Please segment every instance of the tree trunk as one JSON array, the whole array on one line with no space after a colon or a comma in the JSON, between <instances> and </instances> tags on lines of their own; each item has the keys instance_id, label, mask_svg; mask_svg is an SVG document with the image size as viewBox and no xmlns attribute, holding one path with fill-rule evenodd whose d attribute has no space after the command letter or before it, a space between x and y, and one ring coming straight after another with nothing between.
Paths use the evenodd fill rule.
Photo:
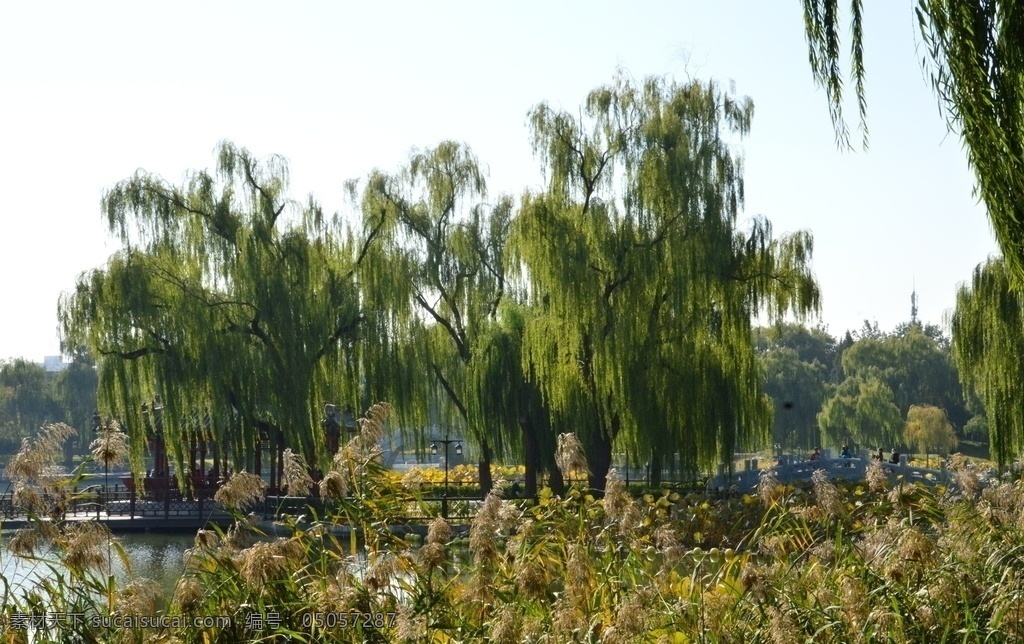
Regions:
<instances>
[{"instance_id":1,"label":"tree trunk","mask_svg":"<svg viewBox=\"0 0 1024 644\"><path fill-rule=\"evenodd\" d=\"M257 476L262 476L262 438L257 438L254 448L253 461L253 473Z\"/></svg>"},{"instance_id":2,"label":"tree trunk","mask_svg":"<svg viewBox=\"0 0 1024 644\"><path fill-rule=\"evenodd\" d=\"M566 488L565 487L565 482L560 470L556 467L552 467L549 477L549 486L553 494L560 496L564 496Z\"/></svg>"},{"instance_id":3,"label":"tree trunk","mask_svg":"<svg viewBox=\"0 0 1024 644\"><path fill-rule=\"evenodd\" d=\"M529 417L522 417L519 422L523 433L524 449L525 481L524 494L527 498L534 498L537 494L537 480L540 469L540 457L538 441L533 424Z\"/></svg>"},{"instance_id":4,"label":"tree trunk","mask_svg":"<svg viewBox=\"0 0 1024 644\"><path fill-rule=\"evenodd\" d=\"M489 443L485 440L480 443L481 456L478 467L478 478L482 494L485 496L492 490L493 485L493 481L491 473L491 451L489 447Z\"/></svg>"},{"instance_id":5,"label":"tree trunk","mask_svg":"<svg viewBox=\"0 0 1024 644\"><path fill-rule=\"evenodd\" d=\"M588 453L588 459L591 471L589 479L589 485L591 489L599 493L603 493L606 485L608 472L611 466L613 440L604 430L599 430L594 433Z\"/></svg>"},{"instance_id":6,"label":"tree trunk","mask_svg":"<svg viewBox=\"0 0 1024 644\"><path fill-rule=\"evenodd\" d=\"M649 468L650 484L650 488L661 487L662 479L663 462L662 455L656 449L652 449Z\"/></svg>"}]
</instances>

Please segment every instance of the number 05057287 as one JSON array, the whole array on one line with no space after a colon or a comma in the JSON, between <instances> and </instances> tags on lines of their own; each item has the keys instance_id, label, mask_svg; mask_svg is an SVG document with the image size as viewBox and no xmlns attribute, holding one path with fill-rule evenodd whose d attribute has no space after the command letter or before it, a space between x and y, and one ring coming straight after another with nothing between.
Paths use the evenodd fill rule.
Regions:
<instances>
[{"instance_id":1,"label":"number 05057287","mask_svg":"<svg viewBox=\"0 0 1024 644\"><path fill-rule=\"evenodd\" d=\"M303 614L301 619L303 628L360 628L364 629L393 627L397 613L393 612L363 612L353 611L351 612L311 612Z\"/></svg>"}]
</instances>

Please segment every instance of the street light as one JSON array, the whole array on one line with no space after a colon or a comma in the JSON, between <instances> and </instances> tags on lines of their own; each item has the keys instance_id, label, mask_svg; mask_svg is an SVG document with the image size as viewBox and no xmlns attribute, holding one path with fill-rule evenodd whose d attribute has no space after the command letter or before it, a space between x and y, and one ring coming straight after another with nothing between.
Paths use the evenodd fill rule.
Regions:
<instances>
[{"instance_id":1,"label":"street light","mask_svg":"<svg viewBox=\"0 0 1024 644\"><path fill-rule=\"evenodd\" d=\"M107 499L108 495L108 468L105 461L104 480L104 484L102 494L102 504L109 517L109 508ZM95 410L93 416L93 432L98 440L102 427L102 419L98 410ZM97 505L97 518L99 514L99 508Z\"/></svg>"},{"instance_id":2,"label":"street light","mask_svg":"<svg viewBox=\"0 0 1024 644\"><path fill-rule=\"evenodd\" d=\"M433 442L430 447L432 455L438 455L438 443L444 444L445 476L444 490L442 498L442 518L448 519L448 506L449 476L449 462L448 449L450 444L455 444L455 454L461 456L463 452L460 439L449 439L446 433L445 439L438 439Z\"/></svg>"}]
</instances>

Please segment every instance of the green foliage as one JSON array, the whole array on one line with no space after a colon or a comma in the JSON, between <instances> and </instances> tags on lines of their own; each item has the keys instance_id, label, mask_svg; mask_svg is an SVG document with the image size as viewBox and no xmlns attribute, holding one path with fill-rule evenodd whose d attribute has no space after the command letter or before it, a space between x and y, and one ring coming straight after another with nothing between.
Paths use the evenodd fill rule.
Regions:
<instances>
[{"instance_id":1,"label":"green foliage","mask_svg":"<svg viewBox=\"0 0 1024 644\"><path fill-rule=\"evenodd\" d=\"M487 191L481 163L466 146L448 140L431 149L413 154L406 168L391 176L377 171L370 175L360 201L365 229L380 235L360 273L371 319L370 329L386 344L410 347L409 375L392 382L384 381L385 372L371 393L393 399L403 385L417 394L398 399L399 410L420 427L432 422L450 426L457 419L481 447L481 477L489 478L491 453L500 458L515 448L515 435L502 432L500 426L484 422L476 396L482 393L471 384L473 364L480 336L494 322L506 289L504 253L513 206L510 198L500 198L493 207L480 203ZM432 418L427 401L432 400L439 406ZM491 481L481 480L487 490Z\"/></svg>"},{"instance_id":2,"label":"green foliage","mask_svg":"<svg viewBox=\"0 0 1024 644\"><path fill-rule=\"evenodd\" d=\"M825 90L828 98L830 114L835 128L837 145L850 147L848 130L842 114L843 90L844 80L840 66L841 34L840 13L837 0L802 0L806 35L809 49L809 60L815 81ZM868 130L866 120L865 70L863 56L863 0L852 0L850 25L851 35L850 64L858 104L859 122L864 148L868 143Z\"/></svg>"},{"instance_id":3,"label":"green foliage","mask_svg":"<svg viewBox=\"0 0 1024 644\"><path fill-rule=\"evenodd\" d=\"M966 396L980 398L984 404L984 413L989 430L990 450L993 457L1002 466L1024 452L1024 408L1020 404L1020 388L1024 378L1024 363L1020 360L1024 352L1024 302L1016 287L1007 262L995 258L975 268L971 284L958 288L956 308L951 321L953 341L952 349Z\"/></svg>"},{"instance_id":4,"label":"green foliage","mask_svg":"<svg viewBox=\"0 0 1024 644\"><path fill-rule=\"evenodd\" d=\"M986 439L990 436L987 418L983 415L976 415L971 417L967 424L963 428L963 433L965 437L976 439Z\"/></svg>"},{"instance_id":5,"label":"green foliage","mask_svg":"<svg viewBox=\"0 0 1024 644\"><path fill-rule=\"evenodd\" d=\"M835 339L822 327L811 328L797 323L783 323L768 327L758 327L754 333L754 340L765 375L765 391L774 402L773 441L788 450L800 448L809 450L821 444L817 418L825 399L833 365L840 359L839 348Z\"/></svg>"},{"instance_id":6,"label":"green foliage","mask_svg":"<svg viewBox=\"0 0 1024 644\"><path fill-rule=\"evenodd\" d=\"M807 268L813 244L807 232L774 239L769 222L758 219L746 234L736 229L736 217L743 198L742 165L730 147L729 137L743 137L749 129L753 103L720 91L714 83L675 84L652 78L639 85L619 77L614 84L591 91L578 115L538 104L529 114L535 152L543 163L549 183L545 193L526 195L513 226L513 266L527 277L528 296L536 314L528 318L523 341L524 366L538 384L555 426L576 431L587 447L594 487L602 489L614 442L624 440L631 450L658 459L679 452L683 469L690 472L726 460L738 444L761 442L767 433L770 408L760 389L760 374L751 345L750 316L763 308L773 318L789 310L803 315L817 308L818 290Z\"/></svg>"},{"instance_id":7,"label":"green foliage","mask_svg":"<svg viewBox=\"0 0 1024 644\"><path fill-rule=\"evenodd\" d=\"M250 468L261 438L295 448L314 462L325 457L316 413L324 401L358 403L358 376L354 344L361 319L354 269L359 257L356 239L325 218L314 200L301 205L287 198L288 167L280 157L257 160L247 151L226 143L219 146L217 172L192 172L180 188L141 171L108 191L102 200L108 223L123 245L104 268L81 275L75 291L61 299L60 314L64 347L86 346L97 358L100 400L106 412L122 419L131 437L134 470L140 471L146 426L141 405L158 398L164 404L163 428L181 472L189 437L200 435L230 453L237 469Z\"/></svg>"},{"instance_id":8,"label":"green foliage","mask_svg":"<svg viewBox=\"0 0 1024 644\"><path fill-rule=\"evenodd\" d=\"M16 359L6 362L0 363L0 452L11 454L17 450L23 437L30 436L46 424L60 420L63 415L60 407L54 395L53 385L43 367L23 359Z\"/></svg>"},{"instance_id":9,"label":"green foliage","mask_svg":"<svg viewBox=\"0 0 1024 644\"><path fill-rule=\"evenodd\" d=\"M904 438L905 444L916 447L918 452L928 454L932 452L947 453L956 447L957 439L954 431L944 411L938 407L927 405L922 406L914 405L909 410L904 428Z\"/></svg>"},{"instance_id":10,"label":"green foliage","mask_svg":"<svg viewBox=\"0 0 1024 644\"><path fill-rule=\"evenodd\" d=\"M527 377L532 369L524 368L522 345L527 319L531 312L528 307L506 300L500 306L498 319L487 326L475 343L471 374L473 389L471 413L480 426L488 427L493 434L506 440L521 434L520 453L526 466L525 481L525 495L532 496L536 495L538 475L543 471L558 477L554 461L555 447L555 434L548 411L544 405L538 385Z\"/></svg>"},{"instance_id":11,"label":"green foliage","mask_svg":"<svg viewBox=\"0 0 1024 644\"><path fill-rule=\"evenodd\" d=\"M811 449L820 444L817 419L826 395L825 380L826 368L819 362L809 363L801 360L795 350L788 347L778 347L765 352L761 358L766 379L765 392L773 399L774 411L772 435L774 441L790 451L798 448Z\"/></svg>"},{"instance_id":12,"label":"green foliage","mask_svg":"<svg viewBox=\"0 0 1024 644\"><path fill-rule=\"evenodd\" d=\"M92 426L94 413L97 408L98 379L94 360L85 347L80 347L73 353L71 362L66 368L55 375L53 383L54 394L64 414L64 420L73 427L80 429L80 451L83 451L88 442L85 438L87 434L86 429Z\"/></svg>"},{"instance_id":13,"label":"green foliage","mask_svg":"<svg viewBox=\"0 0 1024 644\"><path fill-rule=\"evenodd\" d=\"M850 444L863 447L878 445L894 445L900 441L903 418L893 401L893 393L885 383L875 377L850 376L837 387L835 392L825 403L817 418L821 432L834 445Z\"/></svg>"},{"instance_id":14,"label":"green foliage","mask_svg":"<svg viewBox=\"0 0 1024 644\"><path fill-rule=\"evenodd\" d=\"M846 375L864 378L872 376L882 379L893 392L895 402L904 416L913 404L931 404L955 413L960 422L966 421L962 398L957 386L957 377L944 339L927 336L921 324L904 325L898 332L890 334L878 334L872 337L862 337L844 352L842 360L843 370Z\"/></svg>"},{"instance_id":15,"label":"green foliage","mask_svg":"<svg viewBox=\"0 0 1024 644\"><path fill-rule=\"evenodd\" d=\"M805 325L791 322L784 322L773 326L754 329L755 347L760 353L775 348L789 348L796 352L797 357L800 361L811 364L816 363L829 369L838 356L838 343L823 326L809 327Z\"/></svg>"}]
</instances>

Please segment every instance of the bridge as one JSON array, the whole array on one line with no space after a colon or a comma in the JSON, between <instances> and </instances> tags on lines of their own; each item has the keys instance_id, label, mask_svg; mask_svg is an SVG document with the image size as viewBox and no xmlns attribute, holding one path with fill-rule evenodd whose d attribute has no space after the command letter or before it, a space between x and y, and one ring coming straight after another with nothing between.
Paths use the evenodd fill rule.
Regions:
<instances>
[{"instance_id":1,"label":"bridge","mask_svg":"<svg viewBox=\"0 0 1024 644\"><path fill-rule=\"evenodd\" d=\"M868 464L873 460L869 450L861 450L858 456L848 458L832 457L826 449L821 458L814 460L805 460L789 455L781 455L774 466L761 467L758 459L745 459L743 470L729 472L725 465L720 465L717 474L708 481L708 490L712 492L724 492L751 493L755 491L760 480L761 472L766 469L774 470L776 478L783 483L809 482L815 470L823 470L828 478L858 481L865 479ZM900 463L881 462L883 471L893 483L900 477L909 482L918 481L934 484L950 482L951 476L943 460L939 469L910 466L905 454L899 457Z\"/></svg>"}]
</instances>

